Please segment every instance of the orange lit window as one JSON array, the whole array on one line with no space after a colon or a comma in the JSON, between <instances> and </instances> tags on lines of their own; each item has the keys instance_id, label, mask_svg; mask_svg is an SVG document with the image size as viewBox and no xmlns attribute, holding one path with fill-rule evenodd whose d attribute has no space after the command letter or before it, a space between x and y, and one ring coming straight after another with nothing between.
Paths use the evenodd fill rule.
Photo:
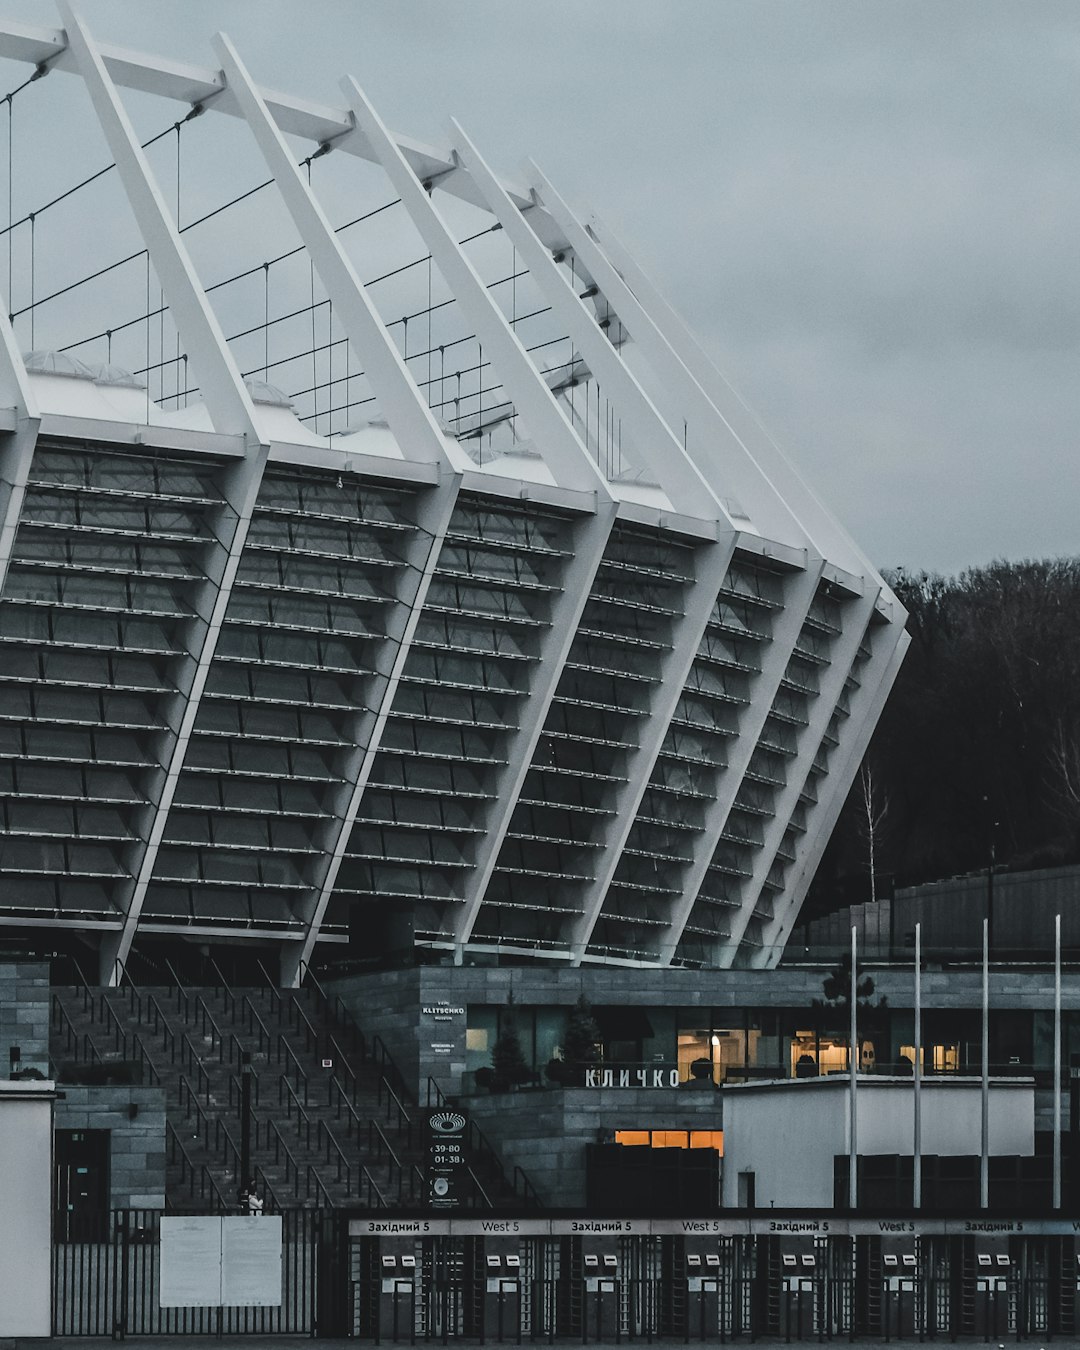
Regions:
<instances>
[{"instance_id":1,"label":"orange lit window","mask_svg":"<svg viewBox=\"0 0 1080 1350\"><path fill-rule=\"evenodd\" d=\"M652 1131L652 1148L659 1148L673 1147L686 1149L688 1145L688 1135L687 1131L666 1130Z\"/></svg>"},{"instance_id":2,"label":"orange lit window","mask_svg":"<svg viewBox=\"0 0 1080 1350\"><path fill-rule=\"evenodd\" d=\"M723 1151L723 1130L696 1130L692 1131L666 1130L615 1130L614 1135L615 1142L621 1145L658 1148L714 1148L722 1157Z\"/></svg>"}]
</instances>

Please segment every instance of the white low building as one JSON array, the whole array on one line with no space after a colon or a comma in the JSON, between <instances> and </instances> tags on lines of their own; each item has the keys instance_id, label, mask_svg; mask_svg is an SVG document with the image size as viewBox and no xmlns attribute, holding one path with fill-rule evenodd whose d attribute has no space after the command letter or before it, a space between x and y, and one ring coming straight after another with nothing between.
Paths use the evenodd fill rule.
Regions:
<instances>
[{"instance_id":1,"label":"white low building","mask_svg":"<svg viewBox=\"0 0 1080 1350\"><path fill-rule=\"evenodd\" d=\"M834 1159L850 1154L850 1080L846 1074L826 1077L729 1085L723 1091L724 1149L722 1192L724 1207L831 1208L834 1202ZM921 1081L921 1156L973 1156L981 1153L982 1129L981 1079L951 1077ZM912 1077L859 1077L856 1094L856 1141L858 1156L914 1155L914 1086ZM1033 1156L1035 1149L1034 1083L1030 1079L993 1079L989 1089L989 1156Z\"/></svg>"}]
</instances>

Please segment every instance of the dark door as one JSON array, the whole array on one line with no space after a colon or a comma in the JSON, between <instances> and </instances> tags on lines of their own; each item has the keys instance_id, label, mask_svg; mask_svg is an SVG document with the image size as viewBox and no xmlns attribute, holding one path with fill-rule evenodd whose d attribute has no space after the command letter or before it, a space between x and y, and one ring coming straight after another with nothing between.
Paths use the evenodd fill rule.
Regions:
<instances>
[{"instance_id":1,"label":"dark door","mask_svg":"<svg viewBox=\"0 0 1080 1350\"><path fill-rule=\"evenodd\" d=\"M56 1212L55 1237L57 1241L74 1242L101 1241L108 1233L110 1130L56 1130L54 1142L56 1174Z\"/></svg>"}]
</instances>

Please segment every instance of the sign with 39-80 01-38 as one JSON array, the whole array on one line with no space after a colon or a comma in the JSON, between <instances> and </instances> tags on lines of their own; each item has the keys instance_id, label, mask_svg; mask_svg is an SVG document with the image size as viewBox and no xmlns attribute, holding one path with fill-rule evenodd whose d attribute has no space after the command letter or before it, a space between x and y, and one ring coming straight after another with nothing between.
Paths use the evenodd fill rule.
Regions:
<instances>
[{"instance_id":1,"label":"sign with 39-80 01-38","mask_svg":"<svg viewBox=\"0 0 1080 1350\"><path fill-rule=\"evenodd\" d=\"M469 1182L467 1146L467 1119L461 1112L453 1108L445 1107L428 1111L426 1122L427 1139L426 1154L426 1175L428 1202L434 1208L451 1209L460 1207L467 1202Z\"/></svg>"}]
</instances>

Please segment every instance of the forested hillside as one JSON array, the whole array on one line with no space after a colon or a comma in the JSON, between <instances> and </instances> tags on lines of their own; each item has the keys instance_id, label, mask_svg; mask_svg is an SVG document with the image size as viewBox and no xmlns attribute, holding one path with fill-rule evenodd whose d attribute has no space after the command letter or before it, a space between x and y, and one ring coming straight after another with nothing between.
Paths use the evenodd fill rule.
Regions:
<instances>
[{"instance_id":1,"label":"forested hillside","mask_svg":"<svg viewBox=\"0 0 1080 1350\"><path fill-rule=\"evenodd\" d=\"M899 571L888 578L909 612L910 649L810 894L805 917L868 898L892 884L909 884L987 867L993 851L998 867L1039 867L1080 860L1080 558L993 564L951 578Z\"/></svg>"}]
</instances>

